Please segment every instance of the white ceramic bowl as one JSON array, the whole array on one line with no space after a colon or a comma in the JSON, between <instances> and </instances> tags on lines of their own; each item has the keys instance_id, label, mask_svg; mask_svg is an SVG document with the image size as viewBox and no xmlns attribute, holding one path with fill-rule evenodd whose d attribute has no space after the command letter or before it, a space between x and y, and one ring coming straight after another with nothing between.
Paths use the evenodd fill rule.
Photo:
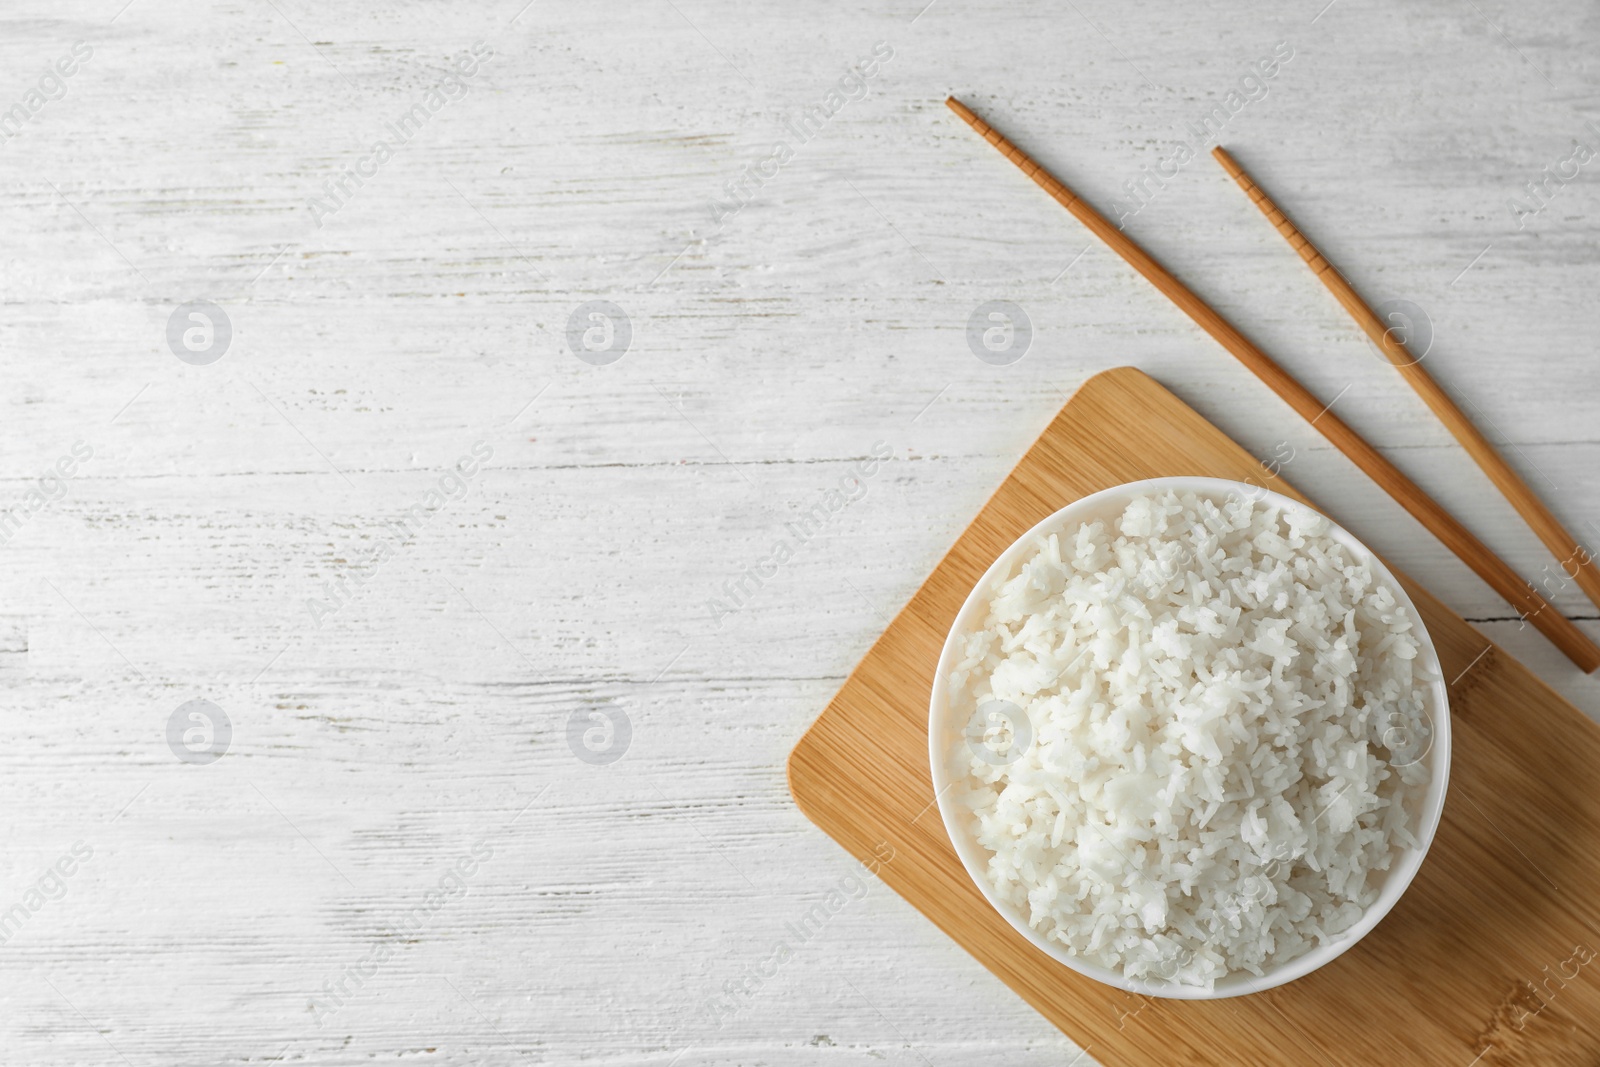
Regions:
<instances>
[{"instance_id":1,"label":"white ceramic bowl","mask_svg":"<svg viewBox=\"0 0 1600 1067\"><path fill-rule=\"evenodd\" d=\"M1356 923L1334 940L1260 976L1239 972L1217 981L1213 992L1196 987L1128 979L1118 972L1078 959L1062 944L1048 941L1028 926L1025 915L994 896L985 873L989 852L975 841L970 813L959 809L948 787L967 773L957 762L965 742L966 718L957 719L948 706L948 677L955 661L957 639L980 625L996 580L1012 575L1031 550L1037 536L1056 530L1074 530L1084 522L1116 519L1129 501L1140 495L1168 490L1188 491L1218 499L1238 493L1289 507L1299 502L1248 484L1213 478L1173 477L1130 483L1087 496L1056 512L1023 535L994 562L965 601L944 644L932 690L929 729L932 778L943 823L966 870L987 900L1019 933L1052 958L1087 977L1130 992L1188 1000L1220 999L1270 989L1308 974L1339 956L1374 928L1393 907L1418 871L1439 825L1447 786L1450 757L1450 727L1447 689L1434 646L1412 601L1386 566L1351 534L1334 524L1329 533L1396 590L1397 598L1414 617L1420 646L1414 665L1421 678L1431 680L1431 706L1426 709L1432 729L1432 744L1424 758L1431 771L1430 785L1413 813L1419 847L1400 850L1387 873L1382 871L1379 896Z\"/></svg>"}]
</instances>

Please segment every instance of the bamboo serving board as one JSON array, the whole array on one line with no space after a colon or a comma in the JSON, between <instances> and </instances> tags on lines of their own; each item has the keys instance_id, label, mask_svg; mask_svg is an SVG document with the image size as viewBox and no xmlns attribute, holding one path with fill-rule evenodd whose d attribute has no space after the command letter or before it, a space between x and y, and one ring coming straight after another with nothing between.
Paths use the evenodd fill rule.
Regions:
<instances>
[{"instance_id":1,"label":"bamboo serving board","mask_svg":"<svg viewBox=\"0 0 1600 1067\"><path fill-rule=\"evenodd\" d=\"M1401 576L1436 643L1451 689L1453 760L1443 823L1418 877L1388 917L1345 955L1303 979L1260 994L1212 1002L1158 1000L1129 994L1084 978L1036 950L989 907L954 854L935 806L927 754L927 716L932 677L944 638L966 595L992 561L1028 528L1076 498L1117 484L1158 476L1195 475L1247 480L1304 499L1159 384L1135 368L1119 368L1091 378L1073 396L867 655L789 756L789 786L802 812L863 861L887 844L894 858L876 865L882 879L1106 1067L1169 1067L1173 1065L1394 1064L1457 1067L1600 1065L1600 790L1591 785L1600 762L1600 728L1420 587Z\"/></svg>"}]
</instances>

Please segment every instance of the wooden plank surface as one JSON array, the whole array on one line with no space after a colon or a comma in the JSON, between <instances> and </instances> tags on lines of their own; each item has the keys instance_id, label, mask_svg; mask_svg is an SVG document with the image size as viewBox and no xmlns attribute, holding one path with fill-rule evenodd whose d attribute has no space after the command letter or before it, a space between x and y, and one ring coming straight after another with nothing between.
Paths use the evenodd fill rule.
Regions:
<instances>
[{"instance_id":1,"label":"wooden plank surface","mask_svg":"<svg viewBox=\"0 0 1600 1067\"><path fill-rule=\"evenodd\" d=\"M1296 484L1590 715L1600 715L1600 680L1583 676L1377 488L1156 293L956 122L940 101L968 98L1108 215L1280 41L1295 53L1221 134L1371 298L1414 301L1434 331L1429 366L1581 537L1600 521L1598 174L1591 164L1521 227L1505 201L1585 138L1600 83L1600 19L1567 2L1153 0L1135 11L1104 0L842 0L821 7L703 0L603 5L451 0L319 5L306 0L13 0L0 10L0 111L19 101L81 39L94 53L0 150L0 503L13 504L81 437L96 454L0 551L0 909L14 904L77 839L95 854L0 952L0 1040L9 1061L51 1067L586 1063L609 1067L1063 1067L1081 1049L876 880L771 978L750 978L780 934L855 866L789 799L783 762L797 739L1073 389L1097 370L1137 362L1259 459L1283 459ZM1219 170L1200 157L1180 169L1126 227L1533 581L1551 579L1555 562ZM496 450L472 485L320 628L305 607L480 438ZM496 856L328 1020L312 1011L323 989L483 835ZM707 607L880 442L894 449L865 492L721 625ZM496 53L335 215L314 218L309 203L481 39ZM881 40L896 56L731 217L715 223L711 205ZM163 737L172 710L202 696L233 717L232 750L209 768L179 763ZM631 350L608 367L580 362L566 346L568 317L590 299L610 299L632 318ZM232 317L233 348L209 367L178 362L166 343L170 313L202 297ZM976 307L1012 300L1032 318L1032 347L1009 367L975 359L965 332ZM631 748L616 764L585 764L567 746L569 717L604 707L631 717ZM1600 639L1600 614L1557 582L1556 605Z\"/></svg>"},{"instance_id":2,"label":"wooden plank surface","mask_svg":"<svg viewBox=\"0 0 1600 1067\"><path fill-rule=\"evenodd\" d=\"M973 584L1001 551L1045 516L1087 493L1147 477L1194 475L1247 479L1298 497L1297 493L1143 372L1125 367L1094 376L1077 391L868 654L789 757L790 789L804 812L860 859L888 856L879 876L1107 1067L1322 1063L1579 1067L1600 1063L1600 987L1593 979L1600 905L1587 890L1600 879L1600 799L1568 785L1600 762L1600 728L1415 583L1405 578L1450 678L1455 754L1444 821L1423 868L1394 911L1355 947L1314 974L1269 992L1217 1002L1177 1002L1134 996L1079 976L1036 950L987 905L951 849L933 801L927 758L927 714L931 678L945 634Z\"/></svg>"}]
</instances>

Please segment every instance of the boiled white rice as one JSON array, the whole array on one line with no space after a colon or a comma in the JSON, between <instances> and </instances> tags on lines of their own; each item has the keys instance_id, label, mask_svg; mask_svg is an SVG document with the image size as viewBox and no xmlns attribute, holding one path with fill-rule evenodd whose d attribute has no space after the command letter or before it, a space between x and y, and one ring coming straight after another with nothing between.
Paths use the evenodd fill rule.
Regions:
<instances>
[{"instance_id":1,"label":"boiled white rice","mask_svg":"<svg viewBox=\"0 0 1600 1067\"><path fill-rule=\"evenodd\" d=\"M996 584L982 626L965 636L949 687L956 712L969 720L962 798L972 813L990 884L1036 931L1083 959L1155 986L1173 982L1207 987L1232 972L1262 973L1349 929L1374 900L1396 849L1416 845L1408 812L1427 784L1428 719L1425 680L1415 675L1416 626L1388 583L1328 534L1328 521L1305 507L1283 508L1237 495L1217 499L1169 492L1132 501L1111 528L1100 521L1041 537L1031 558Z\"/></svg>"}]
</instances>

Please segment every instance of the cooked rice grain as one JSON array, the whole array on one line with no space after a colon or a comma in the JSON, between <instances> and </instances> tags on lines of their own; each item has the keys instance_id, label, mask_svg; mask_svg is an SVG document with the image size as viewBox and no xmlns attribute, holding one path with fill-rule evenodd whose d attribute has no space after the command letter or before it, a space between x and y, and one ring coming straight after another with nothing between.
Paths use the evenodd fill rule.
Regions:
<instances>
[{"instance_id":1,"label":"cooked rice grain","mask_svg":"<svg viewBox=\"0 0 1600 1067\"><path fill-rule=\"evenodd\" d=\"M1207 987L1232 972L1262 973L1349 929L1373 902L1396 849L1415 846L1407 804L1416 805L1428 780L1426 684L1412 671L1419 647L1414 622L1389 583L1329 535L1329 522L1305 507L1171 492L1132 500L1112 528L1099 521L1041 538L1033 555L995 586L981 629L965 636L949 683L953 707L970 722L963 792L987 858L988 882L1041 934L1083 959L1155 985L1174 982Z\"/></svg>"}]
</instances>

